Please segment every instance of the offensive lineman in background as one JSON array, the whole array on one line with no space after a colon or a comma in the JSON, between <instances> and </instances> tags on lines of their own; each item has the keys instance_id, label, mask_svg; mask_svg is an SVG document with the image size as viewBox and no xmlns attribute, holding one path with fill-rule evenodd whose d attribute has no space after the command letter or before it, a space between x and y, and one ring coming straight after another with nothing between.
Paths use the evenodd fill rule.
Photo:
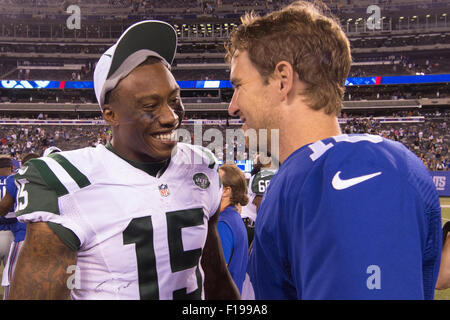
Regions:
<instances>
[{"instance_id":1,"label":"offensive lineman in background","mask_svg":"<svg viewBox=\"0 0 450 320\"><path fill-rule=\"evenodd\" d=\"M246 226L248 236L249 246L253 240L254 232L254 225L257 216L257 212L265 192L272 178L277 171L277 169L272 168L272 162L270 158L262 154L257 154L255 159L254 166L251 173L251 177L248 184L248 190L249 202L246 206L242 207L242 211L241 216Z\"/></svg>"},{"instance_id":2,"label":"offensive lineman in background","mask_svg":"<svg viewBox=\"0 0 450 320\"><path fill-rule=\"evenodd\" d=\"M106 145L58 153L31 161L15 179L21 187L18 197L18 220L29 222L26 237L11 284L10 299L67 299L71 293L72 299L238 299L239 293L226 267L216 227L221 190L217 162L213 155L200 147L176 142L175 131L180 125L184 110L180 97L180 89L170 70L177 46L176 31L166 22L149 20L133 24L122 35L116 43L101 56L94 73L95 93L105 119L112 128L112 141ZM68 286L67 280L74 271L75 278Z\"/></svg>"}]
</instances>

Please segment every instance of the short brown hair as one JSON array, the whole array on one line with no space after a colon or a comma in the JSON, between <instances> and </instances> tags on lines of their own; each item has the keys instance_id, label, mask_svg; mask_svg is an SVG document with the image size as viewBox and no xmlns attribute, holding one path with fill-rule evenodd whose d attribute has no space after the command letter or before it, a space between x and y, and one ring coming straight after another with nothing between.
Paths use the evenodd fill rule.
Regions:
<instances>
[{"instance_id":1,"label":"short brown hair","mask_svg":"<svg viewBox=\"0 0 450 320\"><path fill-rule=\"evenodd\" d=\"M13 165L11 157L8 155L0 155L0 168L12 168Z\"/></svg>"},{"instance_id":2,"label":"short brown hair","mask_svg":"<svg viewBox=\"0 0 450 320\"><path fill-rule=\"evenodd\" d=\"M247 194L247 185L244 173L234 164L224 164L218 168L223 171L222 183L224 187L231 187L232 193L231 200L230 198L231 205L239 204L243 206L247 205L249 201Z\"/></svg>"},{"instance_id":3,"label":"short brown hair","mask_svg":"<svg viewBox=\"0 0 450 320\"><path fill-rule=\"evenodd\" d=\"M304 96L308 105L315 110L324 109L325 113L338 115L342 106L342 101L345 89L345 81L351 66L351 58L349 42L341 27L340 22L329 11L328 7L317 0L314 4L303 1L297 1L282 9L261 17L252 12L244 15L241 19L242 24L233 30L226 46L227 53L226 57L229 62L237 50L248 52L249 58L266 82L273 73L277 64L281 61L289 62L305 86Z\"/></svg>"}]
</instances>

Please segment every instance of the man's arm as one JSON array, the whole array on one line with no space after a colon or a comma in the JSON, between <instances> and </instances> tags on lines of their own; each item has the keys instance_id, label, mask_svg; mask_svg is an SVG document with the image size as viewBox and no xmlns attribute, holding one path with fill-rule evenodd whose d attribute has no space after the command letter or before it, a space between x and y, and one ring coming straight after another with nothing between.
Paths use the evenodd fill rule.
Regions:
<instances>
[{"instance_id":1,"label":"man's arm","mask_svg":"<svg viewBox=\"0 0 450 320\"><path fill-rule=\"evenodd\" d=\"M262 196L260 195L256 195L253 201L252 202L256 207L257 211L258 210L262 200Z\"/></svg>"},{"instance_id":2,"label":"man's arm","mask_svg":"<svg viewBox=\"0 0 450 320\"><path fill-rule=\"evenodd\" d=\"M217 226L219 211L217 211L210 219L208 225L208 233L206 243L203 251L201 263L205 274L205 280L204 284L205 292L205 298L209 300L231 300L240 299L239 291L234 282L227 268L220 242Z\"/></svg>"},{"instance_id":3,"label":"man's arm","mask_svg":"<svg viewBox=\"0 0 450 320\"><path fill-rule=\"evenodd\" d=\"M0 216L4 216L10 212L13 208L14 202L14 198L10 195L8 191L6 191L4 197L1 199L0 204Z\"/></svg>"},{"instance_id":4,"label":"man's arm","mask_svg":"<svg viewBox=\"0 0 450 320\"><path fill-rule=\"evenodd\" d=\"M10 287L9 299L13 299L32 300L36 299L43 300L50 300L69 299L69 289L67 285L67 280L71 274L67 272L67 268L71 265L76 265L77 255L76 251L69 249L50 228L45 222L28 223L25 241L19 256Z\"/></svg>"},{"instance_id":5,"label":"man's arm","mask_svg":"<svg viewBox=\"0 0 450 320\"><path fill-rule=\"evenodd\" d=\"M439 273L436 285L436 289L439 290L450 288L450 241L448 235L443 246L441 260Z\"/></svg>"}]
</instances>

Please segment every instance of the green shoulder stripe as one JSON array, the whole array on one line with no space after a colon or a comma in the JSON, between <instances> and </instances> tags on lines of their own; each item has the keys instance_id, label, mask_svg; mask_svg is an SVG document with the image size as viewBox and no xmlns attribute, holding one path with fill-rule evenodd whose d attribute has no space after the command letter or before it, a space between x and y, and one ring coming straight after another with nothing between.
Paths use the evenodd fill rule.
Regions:
<instances>
[{"instance_id":1,"label":"green shoulder stripe","mask_svg":"<svg viewBox=\"0 0 450 320\"><path fill-rule=\"evenodd\" d=\"M82 173L62 155L58 153L54 153L49 155L49 157L53 159L59 163L67 172L76 183L81 188L85 187L91 184L91 183L87 177Z\"/></svg>"},{"instance_id":2,"label":"green shoulder stripe","mask_svg":"<svg viewBox=\"0 0 450 320\"><path fill-rule=\"evenodd\" d=\"M44 178L46 170L43 162L36 159L32 159L23 166L14 177L15 180L18 186L18 191L16 201L17 205L16 210L16 216L31 213L37 211L41 211L50 212L55 214L59 214L58 197L56 190L48 185L46 180ZM53 176L54 182L49 182L55 185L56 184L60 193L64 193L64 189ZM47 179L48 181L52 180L51 174Z\"/></svg>"},{"instance_id":3,"label":"green shoulder stripe","mask_svg":"<svg viewBox=\"0 0 450 320\"><path fill-rule=\"evenodd\" d=\"M80 241L79 239L73 231L59 224L51 222L47 222L47 224L57 235L63 243L67 245L70 249L74 251L78 251L80 247Z\"/></svg>"},{"instance_id":4,"label":"green shoulder stripe","mask_svg":"<svg viewBox=\"0 0 450 320\"><path fill-rule=\"evenodd\" d=\"M26 164L30 165L32 164L36 169L37 170L44 181L49 188L55 191L58 197L68 194L68 190L66 188L59 180L56 176L50 169L47 164L43 161L38 159L32 159Z\"/></svg>"}]
</instances>

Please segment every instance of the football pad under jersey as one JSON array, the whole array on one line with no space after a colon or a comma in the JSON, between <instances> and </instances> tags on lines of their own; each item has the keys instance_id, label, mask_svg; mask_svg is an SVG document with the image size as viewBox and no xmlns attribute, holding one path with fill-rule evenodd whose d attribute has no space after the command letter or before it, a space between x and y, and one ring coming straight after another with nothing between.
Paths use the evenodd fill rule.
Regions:
<instances>
[{"instance_id":1,"label":"football pad under jersey","mask_svg":"<svg viewBox=\"0 0 450 320\"><path fill-rule=\"evenodd\" d=\"M208 221L219 207L221 191L217 161L210 151L201 147L178 143L176 152L167 168L160 177L154 177L134 167L101 145L67 152L56 153L49 156L31 160L18 173L15 178L19 188L16 215L21 222L47 222L65 244L78 252L75 281L72 295L72 299L197 299L204 298L203 287L203 271L200 264L200 259L207 235Z\"/></svg>"}]
</instances>

